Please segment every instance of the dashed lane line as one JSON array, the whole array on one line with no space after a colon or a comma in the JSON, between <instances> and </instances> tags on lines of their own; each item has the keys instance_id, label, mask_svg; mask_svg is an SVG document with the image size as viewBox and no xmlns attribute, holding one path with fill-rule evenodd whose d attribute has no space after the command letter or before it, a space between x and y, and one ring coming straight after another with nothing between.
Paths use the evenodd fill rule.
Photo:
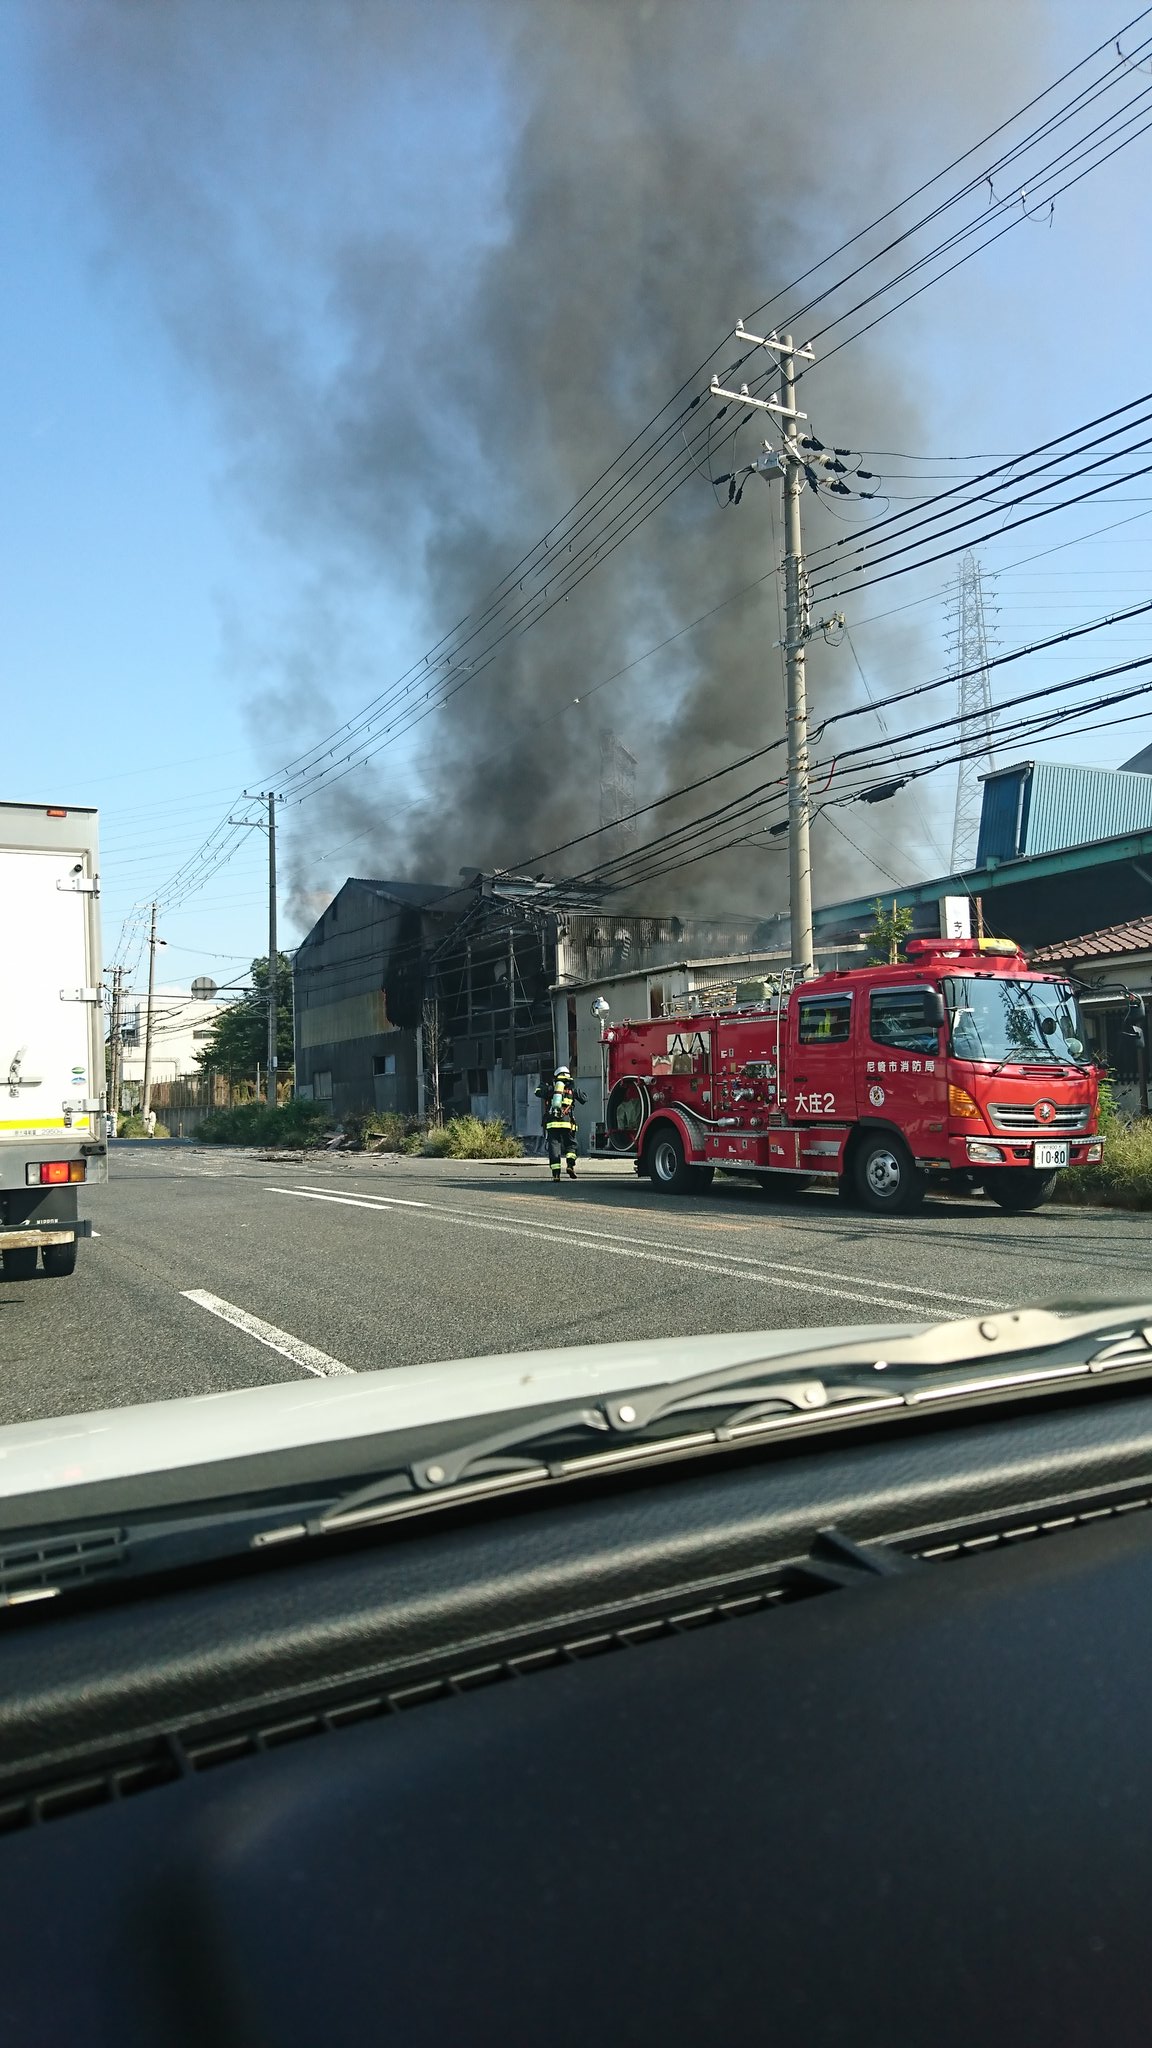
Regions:
<instances>
[{"instance_id":1,"label":"dashed lane line","mask_svg":"<svg viewBox=\"0 0 1152 2048\"><path fill-rule=\"evenodd\" d=\"M353 1375L354 1369L288 1332L284 1331L249 1312L203 1289L182 1290L184 1297L234 1326L287 1358L307 1372L320 1377Z\"/></svg>"},{"instance_id":2,"label":"dashed lane line","mask_svg":"<svg viewBox=\"0 0 1152 2048\"><path fill-rule=\"evenodd\" d=\"M511 1222L481 1218L458 1209L411 1200L343 1196L312 1189L267 1187L265 1193L356 1208L381 1215L395 1207L417 1209L471 1228L534 1241L570 1242L575 1248L592 1249L611 1256L617 1256L789 1290L924 1316L933 1313L925 1299L907 1300L892 1290L882 1292L828 1285L826 1274L815 1280L804 1270L726 1254L722 1257L684 1256L682 1250L656 1248L650 1241L620 1240L601 1232L585 1232L522 1220ZM968 1297L950 1297L977 1308L994 1304Z\"/></svg>"}]
</instances>

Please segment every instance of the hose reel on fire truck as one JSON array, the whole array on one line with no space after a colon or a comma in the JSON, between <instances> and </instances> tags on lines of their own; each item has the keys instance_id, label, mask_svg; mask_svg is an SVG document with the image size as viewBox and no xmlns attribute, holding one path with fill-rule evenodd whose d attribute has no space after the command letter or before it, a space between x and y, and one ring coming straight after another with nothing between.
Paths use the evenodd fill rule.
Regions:
<instances>
[{"instance_id":1,"label":"hose reel on fire truck","mask_svg":"<svg viewBox=\"0 0 1152 2048\"><path fill-rule=\"evenodd\" d=\"M609 1093L605 1107L605 1126L607 1145L614 1151L625 1152L634 1150L638 1133L651 1113L651 1100L649 1090L645 1081L635 1076L625 1076L616 1082Z\"/></svg>"}]
</instances>

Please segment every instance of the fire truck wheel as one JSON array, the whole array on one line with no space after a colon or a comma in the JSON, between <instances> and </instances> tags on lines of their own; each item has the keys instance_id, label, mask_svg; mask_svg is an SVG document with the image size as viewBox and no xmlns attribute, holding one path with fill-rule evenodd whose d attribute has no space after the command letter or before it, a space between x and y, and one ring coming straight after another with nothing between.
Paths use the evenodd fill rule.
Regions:
<instances>
[{"instance_id":1,"label":"fire truck wheel","mask_svg":"<svg viewBox=\"0 0 1152 2048\"><path fill-rule=\"evenodd\" d=\"M654 1187L663 1192L686 1193L699 1191L711 1182L713 1169L692 1167L687 1161L679 1132L672 1125L661 1125L649 1140L645 1149L647 1168Z\"/></svg>"},{"instance_id":2,"label":"fire truck wheel","mask_svg":"<svg viewBox=\"0 0 1152 2048\"><path fill-rule=\"evenodd\" d=\"M866 1209L879 1213L908 1214L919 1208L924 1196L924 1176L916 1167L905 1145L895 1134L875 1132L862 1140L856 1153L852 1170L858 1198Z\"/></svg>"},{"instance_id":3,"label":"fire truck wheel","mask_svg":"<svg viewBox=\"0 0 1152 2048\"><path fill-rule=\"evenodd\" d=\"M985 1190L994 1202L1007 1212L1025 1212L1037 1209L1049 1200L1056 1186L1057 1176L1054 1172L1047 1174L1026 1168L1018 1168L989 1173L984 1180Z\"/></svg>"}]
</instances>

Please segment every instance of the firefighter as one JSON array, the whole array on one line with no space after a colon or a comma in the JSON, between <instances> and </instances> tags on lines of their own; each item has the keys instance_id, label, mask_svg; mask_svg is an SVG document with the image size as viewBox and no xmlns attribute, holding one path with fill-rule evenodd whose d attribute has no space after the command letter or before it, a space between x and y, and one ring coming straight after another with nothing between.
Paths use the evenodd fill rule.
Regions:
<instances>
[{"instance_id":1,"label":"firefighter","mask_svg":"<svg viewBox=\"0 0 1152 2048\"><path fill-rule=\"evenodd\" d=\"M576 1179L577 1129L574 1111L575 1103L585 1104L586 1096L574 1086L569 1066L561 1065L555 1069L552 1083L538 1087L535 1092L544 1104L543 1114L551 1176L554 1183L560 1182L562 1160L566 1160L568 1178Z\"/></svg>"}]
</instances>

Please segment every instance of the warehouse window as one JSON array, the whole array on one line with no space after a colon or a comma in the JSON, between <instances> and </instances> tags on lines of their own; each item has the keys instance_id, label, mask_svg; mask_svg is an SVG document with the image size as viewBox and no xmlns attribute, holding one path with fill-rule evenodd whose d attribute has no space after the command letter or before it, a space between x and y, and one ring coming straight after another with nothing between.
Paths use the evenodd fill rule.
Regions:
<instances>
[{"instance_id":1,"label":"warehouse window","mask_svg":"<svg viewBox=\"0 0 1152 2048\"><path fill-rule=\"evenodd\" d=\"M843 1043L850 1037L851 999L847 996L827 996L800 1001L798 1008L798 1039L800 1044Z\"/></svg>"},{"instance_id":2,"label":"warehouse window","mask_svg":"<svg viewBox=\"0 0 1152 2048\"><path fill-rule=\"evenodd\" d=\"M396 1054L391 1054L373 1056L373 1076L394 1076L396 1072Z\"/></svg>"},{"instance_id":3,"label":"warehouse window","mask_svg":"<svg viewBox=\"0 0 1152 2048\"><path fill-rule=\"evenodd\" d=\"M314 1073L313 1080L314 1099L321 1101L330 1101L332 1097L332 1072L328 1071Z\"/></svg>"}]
</instances>

